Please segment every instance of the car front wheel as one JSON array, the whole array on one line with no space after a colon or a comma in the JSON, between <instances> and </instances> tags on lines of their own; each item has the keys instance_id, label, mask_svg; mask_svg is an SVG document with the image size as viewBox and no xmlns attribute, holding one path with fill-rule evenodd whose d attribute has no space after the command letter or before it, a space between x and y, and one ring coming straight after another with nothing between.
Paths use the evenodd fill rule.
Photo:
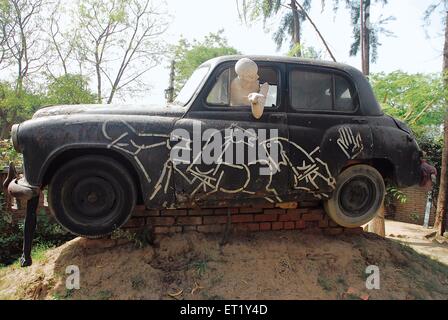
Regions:
<instances>
[{"instance_id":1,"label":"car front wheel","mask_svg":"<svg viewBox=\"0 0 448 320\"><path fill-rule=\"evenodd\" d=\"M50 210L60 224L69 231L74 234L90 238L95 238L107 235L124 224L129 218L134 208L136 200L136 189L133 179L125 168L118 162L110 158L102 156L90 155L75 159L62 166L53 176L50 183L48 193L48 199Z\"/></svg>"},{"instance_id":2,"label":"car front wheel","mask_svg":"<svg viewBox=\"0 0 448 320\"><path fill-rule=\"evenodd\" d=\"M381 209L384 200L386 189L382 175L373 167L366 165L355 165L342 172L337 179L336 188L332 197L324 203L325 210L332 220L342 227L353 228L361 226L367 223L373 219Z\"/></svg>"}]
</instances>

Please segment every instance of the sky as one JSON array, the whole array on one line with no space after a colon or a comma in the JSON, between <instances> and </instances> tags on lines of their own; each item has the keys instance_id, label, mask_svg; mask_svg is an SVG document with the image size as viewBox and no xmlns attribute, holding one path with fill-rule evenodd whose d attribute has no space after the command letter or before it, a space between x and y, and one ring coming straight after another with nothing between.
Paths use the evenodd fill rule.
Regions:
<instances>
[{"instance_id":1,"label":"sky","mask_svg":"<svg viewBox=\"0 0 448 320\"><path fill-rule=\"evenodd\" d=\"M389 4L384 7L375 4L372 8L372 23L383 17L394 16L396 19L387 25L387 29L395 34L391 37L381 36L380 40L379 57L376 63L371 65L371 72L389 72L400 70L411 73L424 72L438 72L442 69L443 25L439 15L434 15L429 27L423 27L423 13L432 1L428 0L389 0ZM163 39L169 43L176 43L181 35L189 40L201 39L209 33L224 29L224 34L228 40L229 44L244 54L273 55L282 55L288 51L287 45L278 52L272 38L272 34L275 30L279 19L272 19L264 29L262 21L249 26L242 23L239 19L236 7L235 0L167 0L167 7L171 17L171 22L168 30ZM360 57L350 57L348 53L352 40L351 36L352 30L349 13L342 7L336 16L330 8L330 1L326 1L328 8L322 12L319 0L309 13L325 38L338 61L361 68ZM152 89L149 94L136 98L136 102L164 104L164 90L168 85L168 61L166 63L152 70L146 77L151 80ZM304 22L302 36L306 46L312 46L319 50L325 50L316 33L309 23ZM324 58L330 58L328 54L324 54Z\"/></svg>"},{"instance_id":2,"label":"sky","mask_svg":"<svg viewBox=\"0 0 448 320\"><path fill-rule=\"evenodd\" d=\"M428 6L437 0L389 0L387 6L373 5L371 11L373 24L383 17L394 16L395 20L387 24L387 29L394 32L393 37L380 36L379 58L371 67L371 72L389 72L400 70L410 73L431 73L440 72L442 68L443 30L443 23L441 14L434 14L430 25L424 27L423 15ZM240 21L235 0L164 0L153 0L155 4L166 5L170 23L168 29L160 38L168 45L176 44L182 36L188 40L201 40L211 32L216 32L223 29L229 44L243 54L264 55L283 55L288 52L288 43L278 52L272 37L282 15L269 19L266 26L260 21L247 25ZM352 30L349 11L342 6L336 15L331 8L332 1L325 0L327 8L322 11L321 1L314 0L315 5L309 13L328 43L338 62L346 63L360 69L361 65L360 56L350 58L349 51L352 41ZM116 97L114 103L165 104L165 90L169 84L169 62L167 58L163 63L148 72L141 80L150 87L147 93L135 96ZM316 32L307 21L303 25L302 39L305 46L312 47L323 53L323 59L330 59ZM77 4L71 0L64 0L65 11L70 13L70 7ZM66 16L66 26L69 27L71 17ZM90 86L95 90L94 76ZM16 70L11 70L11 77ZM285 4L290 0L284 0Z\"/></svg>"}]
</instances>

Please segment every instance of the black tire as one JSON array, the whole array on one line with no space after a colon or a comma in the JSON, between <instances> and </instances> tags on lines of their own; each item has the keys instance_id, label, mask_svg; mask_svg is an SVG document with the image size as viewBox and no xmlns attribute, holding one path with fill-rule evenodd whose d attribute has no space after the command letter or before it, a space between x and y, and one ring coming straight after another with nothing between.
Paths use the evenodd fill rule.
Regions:
<instances>
[{"instance_id":1,"label":"black tire","mask_svg":"<svg viewBox=\"0 0 448 320\"><path fill-rule=\"evenodd\" d=\"M373 167L366 165L355 165L342 172L337 179L336 188L331 198L323 203L327 213L334 222L341 226L349 228L359 227L371 221L378 213L384 201L386 190L382 175Z\"/></svg>"},{"instance_id":2,"label":"black tire","mask_svg":"<svg viewBox=\"0 0 448 320\"><path fill-rule=\"evenodd\" d=\"M50 210L58 222L71 233L88 238L97 238L109 234L127 222L135 206L136 200L136 187L132 178L127 170L118 162L108 157L92 155L77 158L67 163L57 170L50 182L48 192L48 201Z\"/></svg>"}]
</instances>

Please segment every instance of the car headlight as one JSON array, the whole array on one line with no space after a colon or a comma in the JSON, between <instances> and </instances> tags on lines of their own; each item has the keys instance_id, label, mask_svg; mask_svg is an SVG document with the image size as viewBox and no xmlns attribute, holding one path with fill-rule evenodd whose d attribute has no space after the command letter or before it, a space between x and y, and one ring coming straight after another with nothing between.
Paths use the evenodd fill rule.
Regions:
<instances>
[{"instance_id":1,"label":"car headlight","mask_svg":"<svg viewBox=\"0 0 448 320\"><path fill-rule=\"evenodd\" d=\"M15 124L12 126L11 133L11 139L14 149L18 152L22 152L21 147L20 149L18 138L19 124Z\"/></svg>"}]
</instances>

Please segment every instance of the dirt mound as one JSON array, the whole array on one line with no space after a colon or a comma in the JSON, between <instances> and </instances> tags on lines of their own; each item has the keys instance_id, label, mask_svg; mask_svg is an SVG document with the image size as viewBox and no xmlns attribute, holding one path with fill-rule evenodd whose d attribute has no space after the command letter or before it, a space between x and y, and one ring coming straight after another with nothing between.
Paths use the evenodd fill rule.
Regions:
<instances>
[{"instance_id":1,"label":"dirt mound","mask_svg":"<svg viewBox=\"0 0 448 320\"><path fill-rule=\"evenodd\" d=\"M330 237L318 234L290 232L270 232L245 235L235 235L230 238L230 244L219 246L220 236L193 233L160 238L154 245L138 248L133 244L108 240L92 241L78 238L46 253L45 257L26 270L16 266L0 269L0 298L5 299L211 299L448 299L448 266L432 260L393 240L382 239L370 234ZM380 270L380 290L366 290L366 276L366 267L370 265L377 265ZM80 271L80 290L66 290L66 267L70 265L77 265Z\"/></svg>"}]
</instances>

